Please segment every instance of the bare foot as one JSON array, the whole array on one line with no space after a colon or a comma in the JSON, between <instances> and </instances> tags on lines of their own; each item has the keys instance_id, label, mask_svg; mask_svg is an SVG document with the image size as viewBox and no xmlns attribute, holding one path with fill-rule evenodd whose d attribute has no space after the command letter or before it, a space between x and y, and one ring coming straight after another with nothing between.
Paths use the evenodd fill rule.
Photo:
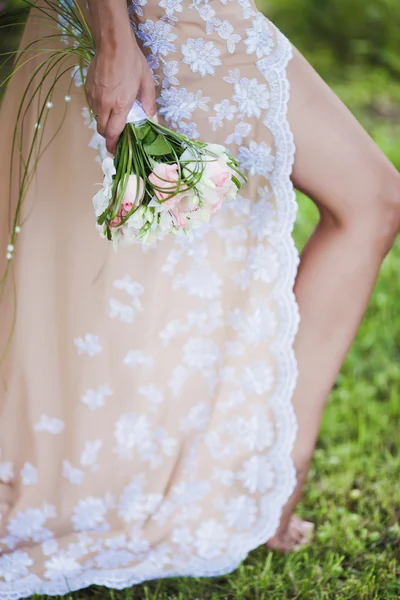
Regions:
<instances>
[{"instance_id":1,"label":"bare foot","mask_svg":"<svg viewBox=\"0 0 400 600\"><path fill-rule=\"evenodd\" d=\"M279 550L285 553L297 550L310 543L314 527L313 523L303 520L294 514L290 520L287 528L285 532L277 534L266 542L266 546L272 550Z\"/></svg>"}]
</instances>

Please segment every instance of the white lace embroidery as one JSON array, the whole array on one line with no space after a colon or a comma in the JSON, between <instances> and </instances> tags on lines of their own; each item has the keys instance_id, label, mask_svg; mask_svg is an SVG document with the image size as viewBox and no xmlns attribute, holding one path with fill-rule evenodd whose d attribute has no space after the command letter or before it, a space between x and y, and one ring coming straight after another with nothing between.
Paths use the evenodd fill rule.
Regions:
<instances>
[{"instance_id":1,"label":"white lace embroidery","mask_svg":"<svg viewBox=\"0 0 400 600\"><path fill-rule=\"evenodd\" d=\"M167 576L212 576L232 572L253 548L265 542L276 531L283 506L294 489L295 471L290 457L297 426L290 401L297 377L297 367L292 346L300 319L293 289L299 258L291 235L297 207L290 177L295 148L286 115L289 92L286 69L291 56L291 44L278 32L278 41L271 47L273 29L248 0L238 0L244 19L253 19L244 36L237 35L227 20L218 20L208 2L202 0L193 5L203 19L210 14L212 23L207 35L216 30L230 54L240 42L256 58L260 79L242 77L238 68L223 80L233 85L231 96L216 103L201 93L179 88L179 61L164 61L165 56L176 52L178 39L172 22L146 20L137 27L139 37L154 56L154 66L163 61L164 85L159 100L161 115L175 127L198 134L196 124L189 122L197 109L208 111L213 107L210 123L216 131L227 121L238 120L225 143L239 145L238 157L249 175L267 177L268 185L259 188L257 199L238 198L227 210L247 224L219 229L228 260L240 267L232 278L240 289L247 291L254 280L272 286L279 318L252 297L251 313L231 307L229 337L221 348L205 337L225 325L221 301L224 282L208 260L207 243L200 243L210 230L218 230L220 219L198 234L192 267L185 272L179 269L180 258L191 251L191 241L180 240L165 260L164 272L172 278L172 290L185 290L189 296L202 303L198 308L166 323L159 331L160 344L167 346L177 337L190 331L196 332L183 343L182 363L174 366L167 383L175 398L180 399L190 378L202 374L205 398L183 413L178 427L190 444L185 463L185 480L174 486L167 501L161 492L146 492L146 476L135 476L118 497L107 494L80 498L70 519L77 538L61 550L51 531L51 521L57 517L56 508L48 503L19 512L10 520L1 543L13 551L0 557L0 600L13 600L33 594L63 594L94 584L121 589L149 579ZM113 425L114 453L125 461L133 457L144 464L143 474L158 467L166 457L175 456L181 439L172 437L167 426L154 430L150 418L163 409L164 396L156 381L138 387L140 402L148 410L126 411ZM219 50L213 42L200 38L181 44L183 62L199 77L211 76L224 63ZM116 293L125 294L126 301L110 299L110 317L127 327L142 307L144 286L127 275L112 284ZM99 455L104 449L103 439L87 440L76 463L63 460L63 475L75 487L98 468ZM147 520L163 523L170 517L175 521L169 541L152 548L142 534L141 525ZM275 339L272 348L277 367L274 373L269 362L258 360L243 365L240 360L246 346L256 347L268 338ZM78 360L92 363L102 351L99 336L89 333L74 339ZM107 383L82 393L80 410L96 410L104 407L113 393ZM207 433L211 415L210 398L219 382L230 382L236 387L216 407L222 419L220 426ZM43 580L30 573L34 562L26 551L14 549L19 542L29 540L40 543L44 559ZM202 501L212 491L212 481L229 490L236 484L241 493L214 499L219 519L206 516ZM146 368L150 374L154 366L150 356L133 345L124 354L122 369ZM254 124L245 122L244 118L261 118L275 140L275 155L267 144L251 139ZM34 427L37 435L62 433L66 424L59 418L42 415ZM215 462L205 481L195 477L202 440ZM110 531L108 517L112 510L130 527L122 535L96 538L92 533ZM247 418L232 414L235 408L246 406L247 393L260 397L259 413ZM38 472L32 464L26 463L21 474L26 485L36 483ZM160 0L167 17L180 13L180 0ZM270 393L269 407L273 410L277 433L274 437L262 400L266 392ZM0 479L15 476L7 460L0 463ZM133 0L130 10L143 17L145 0ZM236 472L224 467L226 459L241 455ZM239 357L239 362L232 365L222 362L222 356ZM275 211L269 200L273 191L276 200ZM250 238L254 240L249 250L243 242ZM255 493L262 495L259 503L252 497ZM264 245L266 239L273 240L273 247ZM241 456L243 447L251 453ZM137 567L127 566L137 560Z\"/></svg>"}]
</instances>

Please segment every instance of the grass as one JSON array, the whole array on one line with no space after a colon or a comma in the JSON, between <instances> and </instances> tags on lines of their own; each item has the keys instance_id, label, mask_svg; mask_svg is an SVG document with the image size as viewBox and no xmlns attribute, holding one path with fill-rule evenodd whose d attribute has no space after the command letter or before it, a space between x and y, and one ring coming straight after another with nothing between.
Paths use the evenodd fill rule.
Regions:
<instances>
[{"instance_id":1,"label":"grass","mask_svg":"<svg viewBox=\"0 0 400 600\"><path fill-rule=\"evenodd\" d=\"M313 544L308 548L284 557L259 548L231 575L209 579L169 579L156 581L119 592L95 587L72 594L66 600L278 600L300 599L311 600L394 600L400 598L400 487L398 483L400 468L399 440L400 436L400 304L400 240L383 262L380 276L364 319L331 394L305 494L297 513L316 523L316 535ZM317 212L314 205L304 196L299 195L299 211L294 233L296 244L300 251L317 221ZM374 136L393 161L400 167L399 149L394 141L398 135L395 127L378 123L373 129Z\"/></svg>"}]
</instances>

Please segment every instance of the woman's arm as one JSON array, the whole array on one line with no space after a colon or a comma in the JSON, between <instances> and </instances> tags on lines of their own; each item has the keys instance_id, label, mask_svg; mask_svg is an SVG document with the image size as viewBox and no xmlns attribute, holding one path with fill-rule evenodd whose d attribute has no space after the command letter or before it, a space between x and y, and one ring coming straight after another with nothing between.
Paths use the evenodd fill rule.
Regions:
<instances>
[{"instance_id":1,"label":"woman's arm","mask_svg":"<svg viewBox=\"0 0 400 600\"><path fill-rule=\"evenodd\" d=\"M92 22L92 31L96 46L96 54L88 70L86 85L88 101L91 108L96 116L98 132L106 138L108 152L114 153L120 135L125 125L127 116L135 100L139 94L143 109L152 119L156 112L155 89L153 79L144 56L137 44L131 25L127 9L126 0L88 0L89 9Z\"/></svg>"}]
</instances>

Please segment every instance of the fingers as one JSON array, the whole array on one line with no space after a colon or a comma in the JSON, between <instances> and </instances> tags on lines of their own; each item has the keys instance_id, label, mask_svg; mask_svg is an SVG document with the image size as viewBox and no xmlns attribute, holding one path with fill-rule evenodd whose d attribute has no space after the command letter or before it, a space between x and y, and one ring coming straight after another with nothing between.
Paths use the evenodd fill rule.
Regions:
<instances>
[{"instance_id":1,"label":"fingers","mask_svg":"<svg viewBox=\"0 0 400 600\"><path fill-rule=\"evenodd\" d=\"M157 121L157 112L156 97L155 86L153 78L150 70L144 57L143 58L143 71L141 80L140 84L139 95L140 99L143 109L150 118Z\"/></svg>"},{"instance_id":2,"label":"fingers","mask_svg":"<svg viewBox=\"0 0 400 600\"><path fill-rule=\"evenodd\" d=\"M111 117L111 110L106 110L106 111L98 109L97 108L97 112L92 108L94 114L96 115L97 129L98 132L101 136L106 137L106 131L110 117Z\"/></svg>"},{"instance_id":3,"label":"fingers","mask_svg":"<svg viewBox=\"0 0 400 600\"><path fill-rule=\"evenodd\" d=\"M104 135L106 139L106 145L107 149L111 154L115 155L116 147L120 136L125 126L128 112L116 111L115 109L111 111L110 116L106 125Z\"/></svg>"}]
</instances>

